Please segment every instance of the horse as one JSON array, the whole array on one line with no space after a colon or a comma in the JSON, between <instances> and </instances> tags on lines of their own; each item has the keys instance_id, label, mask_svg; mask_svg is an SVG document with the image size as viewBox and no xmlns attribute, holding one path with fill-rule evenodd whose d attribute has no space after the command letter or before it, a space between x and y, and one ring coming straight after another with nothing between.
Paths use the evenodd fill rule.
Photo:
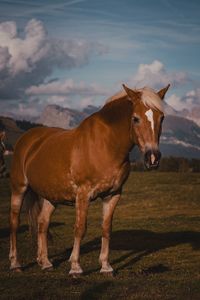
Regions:
<instances>
[{"instance_id":1,"label":"horse","mask_svg":"<svg viewBox=\"0 0 200 300\"><path fill-rule=\"evenodd\" d=\"M4 140L6 135L4 131L1 131L0 134L0 178L8 177L8 173L6 169L6 166L4 158L4 154L6 150L5 143L4 145Z\"/></svg>"},{"instance_id":2,"label":"horse","mask_svg":"<svg viewBox=\"0 0 200 300\"><path fill-rule=\"evenodd\" d=\"M163 99L170 85L157 92L149 87L135 90L123 85L124 91L110 98L101 109L82 121L78 127L68 130L57 128L38 127L30 130L20 137L16 144L14 151L10 177L11 183L10 238L10 269L14 271L21 271L21 266L17 253L17 237L16 233L18 228L20 211L23 200L28 204L32 222L37 222L37 238L38 244L37 261L43 270L54 267L48 257L47 242L48 228L51 216L57 204L74 204L76 215L74 229L74 243L70 258L71 267L69 274L73 276L80 275L83 271L80 265L80 249L81 241L85 234L87 223L87 215L90 202L100 197L103 203L102 236L101 247L99 259L101 273L113 273L113 269L109 262L109 245L113 214L121 195L123 186L127 179L130 171L129 151L137 144L144 155L144 163L147 169L154 169L158 167L161 156L159 149L159 140L161 133L162 122L164 118L163 105ZM32 191L35 196L30 206L26 196L28 191Z\"/></svg>"}]
</instances>

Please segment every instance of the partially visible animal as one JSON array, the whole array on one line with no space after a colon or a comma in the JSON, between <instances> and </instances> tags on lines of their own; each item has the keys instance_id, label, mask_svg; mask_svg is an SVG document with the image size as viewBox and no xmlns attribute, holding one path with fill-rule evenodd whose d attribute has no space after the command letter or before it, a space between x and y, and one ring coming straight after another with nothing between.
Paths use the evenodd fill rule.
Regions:
<instances>
[{"instance_id":1,"label":"partially visible animal","mask_svg":"<svg viewBox=\"0 0 200 300\"><path fill-rule=\"evenodd\" d=\"M0 133L0 178L4 178L9 176L9 174L6 168L5 160L4 158L4 154L6 150L6 148L4 142L5 136L5 132L3 131L1 132Z\"/></svg>"},{"instance_id":2,"label":"partially visible animal","mask_svg":"<svg viewBox=\"0 0 200 300\"><path fill-rule=\"evenodd\" d=\"M83 272L79 262L81 241L86 231L87 215L90 202L101 196L103 207L102 236L102 242L99 260L101 265L100 273L114 272L108 260L109 252L109 244L113 214L122 192L122 188L130 172L129 153L134 145L138 145L144 155L145 166L149 169L154 169L158 167L161 155L159 148L159 141L164 115L162 101L170 85L157 92L149 88L145 88L138 90L133 90L124 85L124 93L111 97L107 103L98 111L83 121L76 129L66 130L58 128L34 128L25 133L18 141L14 150L11 172L11 207L10 224L11 228L10 243L10 252L9 256L11 265L10 270L20 271L21 267L17 252L17 239L16 235L19 224L19 216L22 204L29 189L37 196L30 206L30 213L33 222L36 221L38 225L38 245L37 262L44 269L51 268L52 264L48 258L47 243L47 233L51 216L57 204L75 204L76 218L74 229L74 244L70 259L71 264L70 275L79 274Z\"/></svg>"}]
</instances>

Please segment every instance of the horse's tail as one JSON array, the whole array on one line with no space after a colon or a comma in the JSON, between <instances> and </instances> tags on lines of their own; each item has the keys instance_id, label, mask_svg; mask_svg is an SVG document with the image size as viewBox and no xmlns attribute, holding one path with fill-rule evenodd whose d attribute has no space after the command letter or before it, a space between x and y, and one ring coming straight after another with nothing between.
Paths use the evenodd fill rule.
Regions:
<instances>
[{"instance_id":1,"label":"horse's tail","mask_svg":"<svg viewBox=\"0 0 200 300\"><path fill-rule=\"evenodd\" d=\"M25 207L28 217L29 226L29 230L31 237L36 237L36 236L38 232L38 217L42 209L44 201L44 199L40 197L39 197L30 187L25 195L24 202ZM51 233L49 229L48 228L47 235L48 239L52 241L53 241L53 238Z\"/></svg>"},{"instance_id":2,"label":"horse's tail","mask_svg":"<svg viewBox=\"0 0 200 300\"><path fill-rule=\"evenodd\" d=\"M26 194L24 200L25 209L26 209L28 215L29 227L31 236L36 236L37 232L38 222L38 217L41 211L43 205L43 201L45 201L37 195L32 189L29 189Z\"/></svg>"}]
</instances>

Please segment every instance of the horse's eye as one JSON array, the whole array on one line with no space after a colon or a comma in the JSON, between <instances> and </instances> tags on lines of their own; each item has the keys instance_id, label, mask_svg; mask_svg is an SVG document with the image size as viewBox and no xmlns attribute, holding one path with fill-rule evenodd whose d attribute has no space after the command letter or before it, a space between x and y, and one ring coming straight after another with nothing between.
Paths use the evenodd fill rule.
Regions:
<instances>
[{"instance_id":1,"label":"horse's eye","mask_svg":"<svg viewBox=\"0 0 200 300\"><path fill-rule=\"evenodd\" d=\"M139 124L140 120L139 117L134 116L133 119L134 124Z\"/></svg>"}]
</instances>

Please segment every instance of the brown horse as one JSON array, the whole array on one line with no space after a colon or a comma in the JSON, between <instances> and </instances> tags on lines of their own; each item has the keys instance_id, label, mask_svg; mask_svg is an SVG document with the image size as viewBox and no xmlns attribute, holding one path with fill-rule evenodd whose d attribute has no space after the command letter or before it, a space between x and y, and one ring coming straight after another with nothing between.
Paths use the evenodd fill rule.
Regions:
<instances>
[{"instance_id":1,"label":"brown horse","mask_svg":"<svg viewBox=\"0 0 200 300\"><path fill-rule=\"evenodd\" d=\"M12 191L10 224L11 222L10 251L9 256L12 270L20 271L21 266L18 259L16 241L16 232L19 225L19 215L23 200L28 189L37 195L30 210L33 221L37 219L38 233L38 245L37 262L44 270L53 266L48 258L47 247L47 233L51 215L58 203L75 203L76 211L76 218L74 230L74 246L70 257L71 267L70 274L78 274L83 273L79 263L80 243L85 233L88 208L90 202L98 197L102 197L103 207L102 238L101 250L99 259L101 266L100 272L112 272L113 270L108 261L110 237L113 213L121 194L123 185L128 177L130 169L129 152L136 143L144 154L144 162L148 169L157 168L161 156L158 147L162 121L164 116L162 101L169 85L158 92L148 88L144 88L140 90L132 90L123 85L125 91L114 96L97 112L86 119L76 128L72 130L67 130L56 128L35 128L30 130L19 139L15 147L11 171L11 185ZM33 213L38 207L38 215Z\"/></svg>"}]
</instances>

